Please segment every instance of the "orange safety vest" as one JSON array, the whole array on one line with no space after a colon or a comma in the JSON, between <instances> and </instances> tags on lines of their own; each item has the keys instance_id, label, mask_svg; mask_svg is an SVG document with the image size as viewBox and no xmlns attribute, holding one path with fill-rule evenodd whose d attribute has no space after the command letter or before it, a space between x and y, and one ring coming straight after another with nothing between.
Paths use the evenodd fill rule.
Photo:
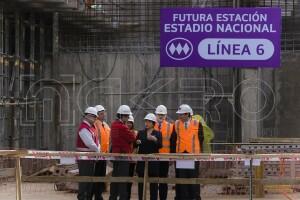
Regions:
<instances>
[{"instance_id":1,"label":"orange safety vest","mask_svg":"<svg viewBox=\"0 0 300 200\"><path fill-rule=\"evenodd\" d=\"M196 153L194 154L200 153L200 143L198 135L199 129L199 123L197 120L191 119L187 128L185 128L184 122L183 122L180 120L176 120L175 125L175 130L177 134L176 153L181 153L185 152L192 153Z\"/></svg>"},{"instance_id":2,"label":"orange safety vest","mask_svg":"<svg viewBox=\"0 0 300 200\"><path fill-rule=\"evenodd\" d=\"M159 123L156 123L154 129L161 132L162 136L162 147L159 151L159 153L170 153L170 139L173 129L173 124L164 120L163 120L161 124L160 130L159 127Z\"/></svg>"},{"instance_id":3,"label":"orange safety vest","mask_svg":"<svg viewBox=\"0 0 300 200\"><path fill-rule=\"evenodd\" d=\"M103 122L99 121L101 120L96 120L95 125L97 134L98 134L99 141L101 148L101 152L106 153L110 152L109 151L110 135L110 128L107 123Z\"/></svg>"}]
</instances>

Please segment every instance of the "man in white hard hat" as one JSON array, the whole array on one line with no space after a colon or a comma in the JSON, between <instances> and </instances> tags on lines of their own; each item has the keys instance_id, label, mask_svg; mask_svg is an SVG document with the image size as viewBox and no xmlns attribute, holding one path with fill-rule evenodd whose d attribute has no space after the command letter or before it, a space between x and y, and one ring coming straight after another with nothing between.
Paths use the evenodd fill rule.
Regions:
<instances>
[{"instance_id":1,"label":"man in white hard hat","mask_svg":"<svg viewBox=\"0 0 300 200\"><path fill-rule=\"evenodd\" d=\"M162 147L163 148L159 149L159 153L170 153L170 138L173 131L173 124L169 122L166 120L167 116L167 110L166 106L162 105L158 105L155 111L157 122L154 128L161 133L162 137ZM160 161L159 170L159 177L166 178L168 177L169 167L169 162L167 161ZM162 200L167 200L168 189L168 185L164 183L160 183L159 186L159 199Z\"/></svg>"},{"instance_id":2,"label":"man in white hard hat","mask_svg":"<svg viewBox=\"0 0 300 200\"><path fill-rule=\"evenodd\" d=\"M186 104L182 104L176 113L179 115L179 120L176 120L174 130L171 136L171 153L192 154L200 154L202 151L203 141L204 139L203 128L200 122L191 118L193 112L190 106ZM175 200L201 200L200 193L200 184L188 185L180 184L176 184L176 193ZM198 178L199 174L199 162L195 162L190 166L186 168L180 167L176 165L176 178Z\"/></svg>"},{"instance_id":3,"label":"man in white hard hat","mask_svg":"<svg viewBox=\"0 0 300 200\"><path fill-rule=\"evenodd\" d=\"M135 143L136 137L133 131L130 131L126 124L131 114L131 110L129 106L125 105L121 105L117 111L117 119L112 123L111 128L111 149L112 153L123 153L127 154L131 153L132 149L132 143ZM117 183L113 182L115 183L111 183L110 190L110 195L109 200L116 200L118 199L123 200L127 200L129 196L128 191L128 187L129 189L128 183ZM128 161L113 161L113 169L112 176L116 177L129 176L130 174L129 165L130 165Z\"/></svg>"},{"instance_id":4,"label":"man in white hard hat","mask_svg":"<svg viewBox=\"0 0 300 200\"><path fill-rule=\"evenodd\" d=\"M76 147L77 151L84 152L99 152L100 148L98 138L95 129L94 123L97 117L97 110L93 107L89 107L85 110L84 115L84 117L81 124L80 125L77 136ZM81 176L94 176L95 172L94 170L95 166L95 161L91 160L78 160L79 174ZM92 199L93 191L93 183L80 182L79 185L79 189L77 197L78 200L83 200Z\"/></svg>"},{"instance_id":5,"label":"man in white hard hat","mask_svg":"<svg viewBox=\"0 0 300 200\"><path fill-rule=\"evenodd\" d=\"M100 105L95 106L95 107L97 111L97 119L94 124L96 128L96 132L98 137L101 148L100 148L102 153L109 153L110 129L108 125L105 121L106 112L104 106ZM106 174L106 160L100 160L96 162L95 169L95 176L100 177L104 177ZM105 186L104 182L98 182L94 184L94 190L95 200L103 200L102 194L105 190Z\"/></svg>"}]
</instances>

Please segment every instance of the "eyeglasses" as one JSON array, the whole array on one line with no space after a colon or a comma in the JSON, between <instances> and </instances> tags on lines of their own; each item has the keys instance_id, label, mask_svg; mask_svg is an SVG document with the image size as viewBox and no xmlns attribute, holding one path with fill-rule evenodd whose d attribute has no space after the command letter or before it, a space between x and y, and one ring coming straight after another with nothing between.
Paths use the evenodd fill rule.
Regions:
<instances>
[{"instance_id":1,"label":"eyeglasses","mask_svg":"<svg viewBox=\"0 0 300 200\"><path fill-rule=\"evenodd\" d=\"M190 113L180 113L179 116L188 115Z\"/></svg>"}]
</instances>

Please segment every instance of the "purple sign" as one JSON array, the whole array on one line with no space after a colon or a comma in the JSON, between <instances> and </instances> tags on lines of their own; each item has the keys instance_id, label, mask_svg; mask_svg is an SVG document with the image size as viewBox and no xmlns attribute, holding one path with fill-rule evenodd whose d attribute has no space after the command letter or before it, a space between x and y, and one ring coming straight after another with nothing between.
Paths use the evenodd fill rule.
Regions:
<instances>
[{"instance_id":1,"label":"purple sign","mask_svg":"<svg viewBox=\"0 0 300 200\"><path fill-rule=\"evenodd\" d=\"M161 8L160 27L160 65L163 67L260 67L271 67L275 68L280 66L280 46L281 24L281 8Z\"/></svg>"}]
</instances>

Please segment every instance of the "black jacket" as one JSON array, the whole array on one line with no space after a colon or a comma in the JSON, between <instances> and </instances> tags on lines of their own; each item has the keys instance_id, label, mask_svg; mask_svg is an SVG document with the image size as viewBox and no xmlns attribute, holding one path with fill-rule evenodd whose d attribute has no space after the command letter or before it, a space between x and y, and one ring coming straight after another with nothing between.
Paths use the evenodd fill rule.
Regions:
<instances>
[{"instance_id":1,"label":"black jacket","mask_svg":"<svg viewBox=\"0 0 300 200\"><path fill-rule=\"evenodd\" d=\"M137 140L140 140L141 142L142 143L138 145L139 150L138 151L139 154L144 154L159 153L159 150L162 146L162 136L160 132L155 130L152 131L151 135L156 137L157 139L157 141L156 142L148 140L147 137L147 130L145 129L140 131L139 131L137 136Z\"/></svg>"}]
</instances>

